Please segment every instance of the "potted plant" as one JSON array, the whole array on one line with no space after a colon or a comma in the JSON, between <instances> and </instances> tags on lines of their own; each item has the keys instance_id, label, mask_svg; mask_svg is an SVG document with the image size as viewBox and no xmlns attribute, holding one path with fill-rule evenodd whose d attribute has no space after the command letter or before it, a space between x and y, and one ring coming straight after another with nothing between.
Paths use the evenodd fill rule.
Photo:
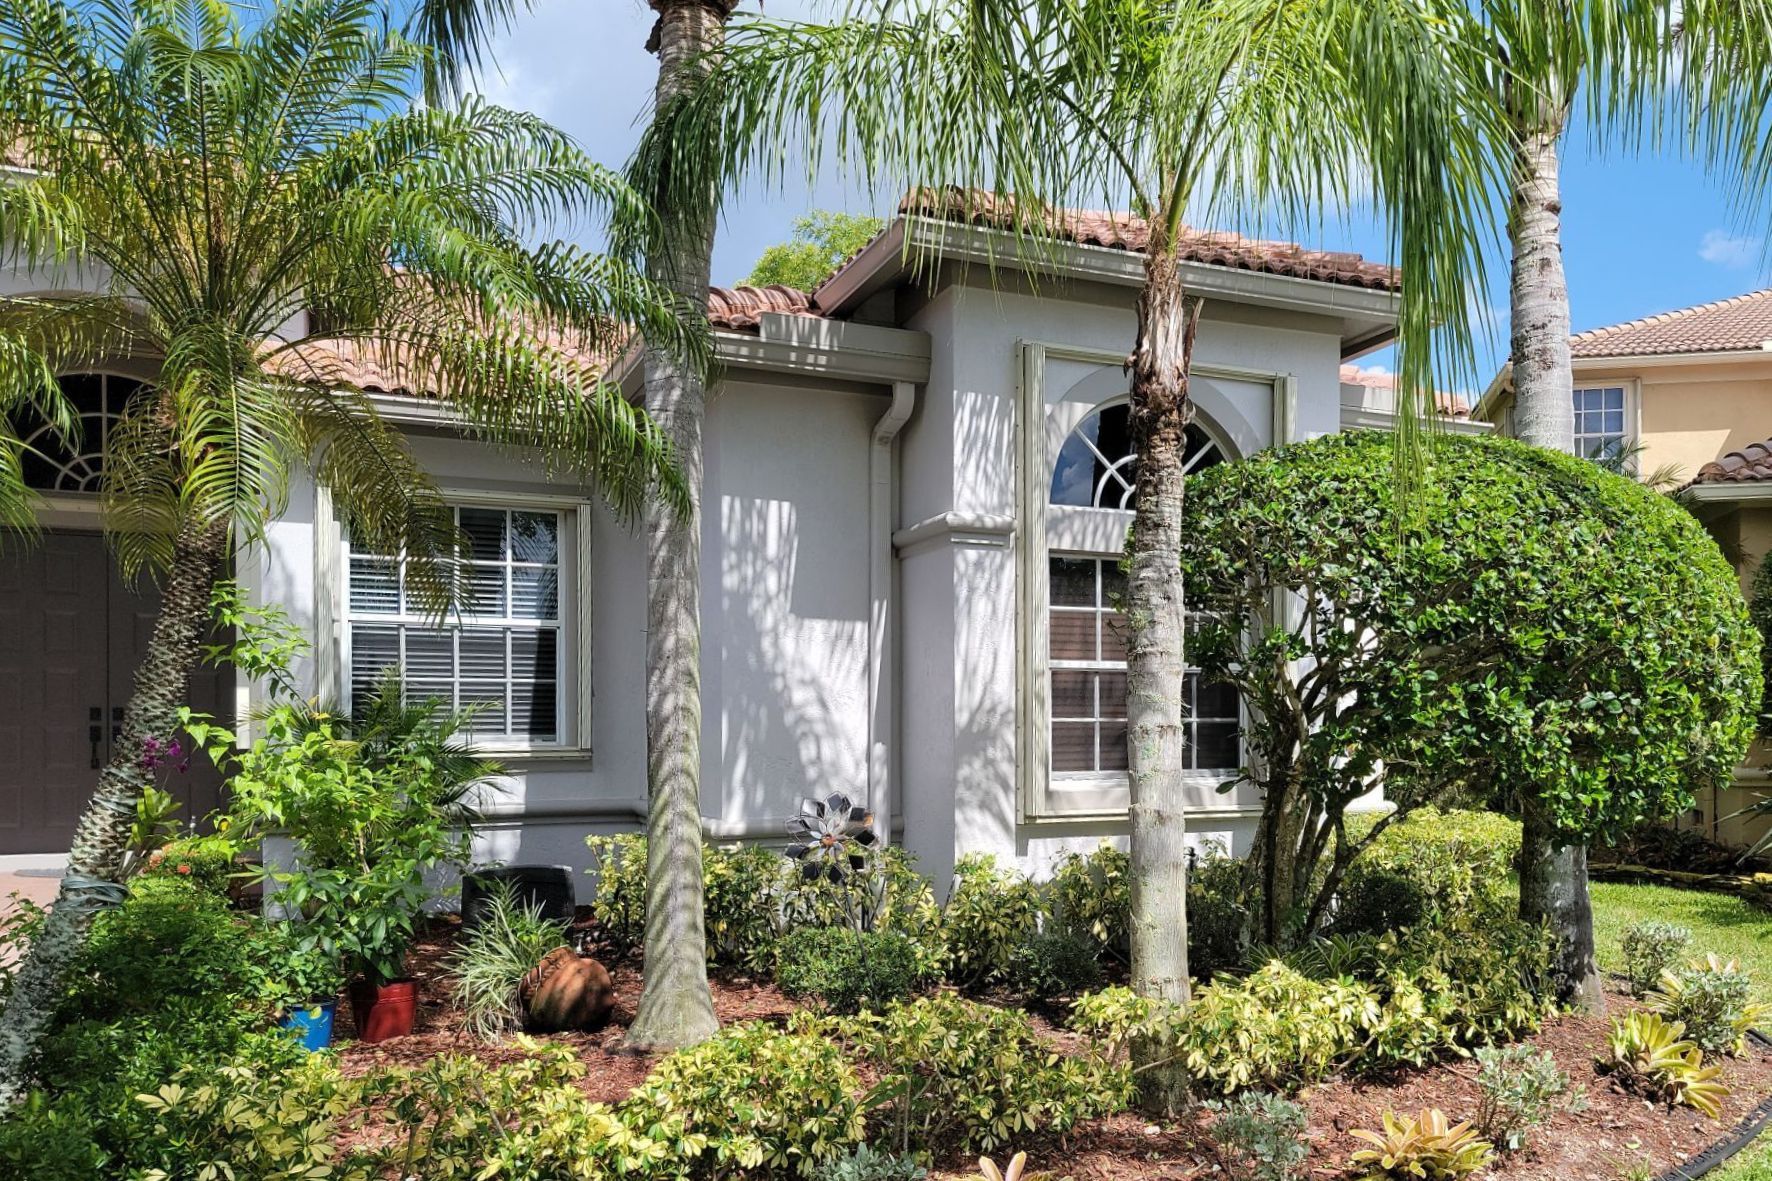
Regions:
<instances>
[{"instance_id":1,"label":"potted plant","mask_svg":"<svg viewBox=\"0 0 1772 1181\"><path fill-rule=\"evenodd\" d=\"M323 1050L331 1046L338 995L345 981L335 953L330 952L316 932L295 924L279 924L273 928L273 936L266 954L264 992L283 1028L293 1031L298 1042L309 1051Z\"/></svg>"},{"instance_id":2,"label":"potted plant","mask_svg":"<svg viewBox=\"0 0 1772 1181\"><path fill-rule=\"evenodd\" d=\"M295 843L291 864L265 866L259 873L277 888L275 905L346 971L359 1037L371 1042L412 1032L418 989L405 967L425 905L437 897L434 870L467 863L474 815L464 802L471 789L496 769L452 742L470 714L439 715L436 702L402 705L399 683L389 680L355 721L304 704L273 708L263 719L263 736L244 752L231 753L232 736L211 726L188 727L232 765L233 812L240 830L259 836L278 832Z\"/></svg>"}]
</instances>

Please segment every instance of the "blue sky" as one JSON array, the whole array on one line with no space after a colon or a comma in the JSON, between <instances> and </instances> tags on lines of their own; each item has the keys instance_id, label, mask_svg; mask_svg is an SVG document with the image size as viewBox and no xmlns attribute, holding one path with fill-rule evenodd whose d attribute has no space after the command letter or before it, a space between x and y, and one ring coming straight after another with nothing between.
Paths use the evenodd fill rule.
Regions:
<instances>
[{"instance_id":1,"label":"blue sky","mask_svg":"<svg viewBox=\"0 0 1772 1181\"><path fill-rule=\"evenodd\" d=\"M1564 174L1565 252L1576 331L1737 294L1767 285L1764 243L1772 215L1746 222L1732 211L1724 188L1696 166L1671 156L1596 157L1578 130L1567 145ZM634 143L657 63L643 48L654 17L643 0L542 0L494 50L499 71L481 86L490 99L535 111L578 138L599 161L620 166ZM867 203L828 181L779 193L744 192L731 199L717 242L713 281L728 284L743 276L766 246L787 236L794 215L816 207L868 212ZM1314 245L1384 256L1385 244L1375 229L1330 227ZM767 0L768 16L793 20L829 10L821 0ZM1491 261L1490 306L1506 312L1505 258ZM1504 314L1495 339L1483 347L1485 377L1506 353Z\"/></svg>"}]
</instances>

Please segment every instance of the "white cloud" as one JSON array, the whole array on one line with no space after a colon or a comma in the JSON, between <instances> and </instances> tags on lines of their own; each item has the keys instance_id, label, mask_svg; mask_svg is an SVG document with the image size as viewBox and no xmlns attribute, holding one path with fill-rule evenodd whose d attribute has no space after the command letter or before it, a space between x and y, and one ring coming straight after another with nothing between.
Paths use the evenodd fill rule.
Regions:
<instances>
[{"instance_id":1,"label":"white cloud","mask_svg":"<svg viewBox=\"0 0 1772 1181\"><path fill-rule=\"evenodd\" d=\"M1729 268L1742 268L1752 265L1762 250L1762 239L1754 236L1736 236L1719 229L1714 229L1704 233L1698 252L1699 257L1706 262Z\"/></svg>"}]
</instances>

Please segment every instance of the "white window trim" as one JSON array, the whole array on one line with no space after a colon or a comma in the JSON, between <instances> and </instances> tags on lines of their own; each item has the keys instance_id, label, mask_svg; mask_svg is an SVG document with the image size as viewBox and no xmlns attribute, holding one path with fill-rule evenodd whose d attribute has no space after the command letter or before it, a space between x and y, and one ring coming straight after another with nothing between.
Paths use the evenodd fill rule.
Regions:
<instances>
[{"instance_id":1,"label":"white window trim","mask_svg":"<svg viewBox=\"0 0 1772 1181\"><path fill-rule=\"evenodd\" d=\"M1622 446L1627 451L1636 445L1642 437L1641 424L1641 379L1634 377L1602 378L1587 378L1576 374L1571 387L1571 399L1577 391L1623 388L1624 429Z\"/></svg>"},{"instance_id":2,"label":"white window trim","mask_svg":"<svg viewBox=\"0 0 1772 1181\"><path fill-rule=\"evenodd\" d=\"M1049 562L1048 509L1055 515L1084 514L1105 530L1111 523L1121 538L1135 515L1128 511L1048 506L1054 456L1047 456L1045 368L1048 359L1122 368L1124 355L1051 343L1020 342L1015 452L1018 517L1027 527L1016 530L1018 597L1017 821L1124 820L1131 804L1128 776L1051 772L1048 680L1050 661L1047 627ZM1229 366L1195 364L1191 372L1201 377L1259 383L1271 388L1272 438L1290 441L1296 416L1297 386L1293 375ZM1237 771L1185 773L1182 784L1208 809L1227 811L1217 792L1240 776ZM1220 432L1213 432L1214 439L1233 459L1236 453ZM1113 543L1104 538L1101 553L1116 552Z\"/></svg>"},{"instance_id":3,"label":"white window trim","mask_svg":"<svg viewBox=\"0 0 1772 1181\"><path fill-rule=\"evenodd\" d=\"M451 506L551 511L561 513L561 602L558 619L562 652L558 667L561 733L555 742L531 742L475 737L475 749L520 758L561 757L588 759L592 753L592 607L590 591L593 510L586 498L447 487L439 488L440 497ZM322 488L316 502L316 519L327 524L316 532L316 586L324 589L316 605L316 631L323 639L316 671L318 684L331 685L341 703L350 701L349 547L332 507L330 494Z\"/></svg>"}]
</instances>

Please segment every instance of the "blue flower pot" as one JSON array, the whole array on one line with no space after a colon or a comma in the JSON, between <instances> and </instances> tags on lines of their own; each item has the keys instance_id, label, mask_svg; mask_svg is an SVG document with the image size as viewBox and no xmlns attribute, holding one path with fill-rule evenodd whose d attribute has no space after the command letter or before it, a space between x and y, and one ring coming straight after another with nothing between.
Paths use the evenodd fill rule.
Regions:
<instances>
[{"instance_id":1,"label":"blue flower pot","mask_svg":"<svg viewBox=\"0 0 1772 1181\"><path fill-rule=\"evenodd\" d=\"M283 1027L294 1031L298 1042L310 1052L328 1049L332 1043L336 1001L328 999L292 1010L283 1020Z\"/></svg>"}]
</instances>

